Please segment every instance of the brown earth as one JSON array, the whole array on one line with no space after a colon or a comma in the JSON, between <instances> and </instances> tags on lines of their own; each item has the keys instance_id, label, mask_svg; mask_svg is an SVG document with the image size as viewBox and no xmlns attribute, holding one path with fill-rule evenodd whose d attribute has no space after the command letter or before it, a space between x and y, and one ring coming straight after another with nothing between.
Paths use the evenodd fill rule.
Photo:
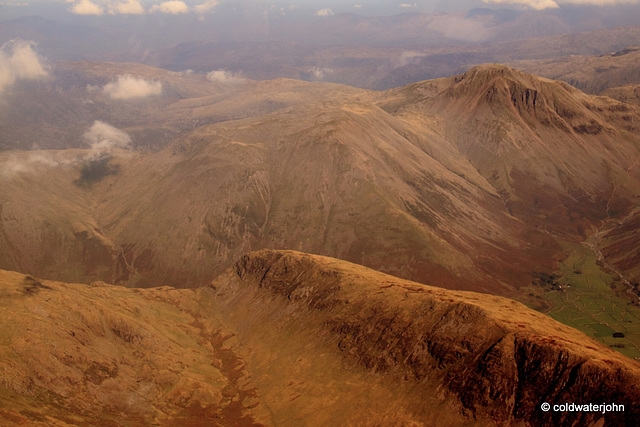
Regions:
<instances>
[{"instance_id":1,"label":"brown earth","mask_svg":"<svg viewBox=\"0 0 640 427\"><path fill-rule=\"evenodd\" d=\"M0 273L4 324L0 349L0 417L6 425L290 425L350 424L355 425L560 425L631 425L638 416L640 365L591 340L583 334L509 299L469 292L447 290L406 281L339 260L296 252L266 250L247 254L209 286L197 290L153 289L126 289L103 284L75 285L46 281L12 272ZM625 412L600 413L542 412L539 407L542 402L613 402L626 405Z\"/></svg>"}]
</instances>

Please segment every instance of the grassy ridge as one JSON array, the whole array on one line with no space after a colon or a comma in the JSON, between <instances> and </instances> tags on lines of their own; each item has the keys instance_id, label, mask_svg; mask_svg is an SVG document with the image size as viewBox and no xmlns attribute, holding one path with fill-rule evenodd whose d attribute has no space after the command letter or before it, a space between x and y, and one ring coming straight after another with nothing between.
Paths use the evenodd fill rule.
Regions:
<instances>
[{"instance_id":1,"label":"grassy ridge","mask_svg":"<svg viewBox=\"0 0 640 427\"><path fill-rule=\"evenodd\" d=\"M581 331L597 340L631 358L640 358L640 308L631 304L629 300L616 294L612 288L617 285L613 276L603 271L596 263L595 255L586 247L578 245L572 248L571 254L560 266L560 272L562 276L558 281L559 289L554 289L544 295L554 305L546 314L557 320ZM624 337L613 337L614 332L623 333Z\"/></svg>"}]
</instances>

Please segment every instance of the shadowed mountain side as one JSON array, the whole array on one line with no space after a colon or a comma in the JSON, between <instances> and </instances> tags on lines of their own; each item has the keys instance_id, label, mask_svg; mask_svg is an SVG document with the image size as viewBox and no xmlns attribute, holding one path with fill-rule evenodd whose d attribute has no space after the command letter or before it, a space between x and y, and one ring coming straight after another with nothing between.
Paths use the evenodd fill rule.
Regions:
<instances>
[{"instance_id":1,"label":"shadowed mountain side","mask_svg":"<svg viewBox=\"0 0 640 427\"><path fill-rule=\"evenodd\" d=\"M129 264L153 283L193 285L207 279L207 272L220 272L244 251L262 248L292 248L335 256L404 277L452 287L500 292L530 282L529 272L539 266L551 267L557 246L551 239L509 215L501 199L463 156L436 131L423 124L417 128L365 102L343 101L312 103L252 119L203 126L158 153L144 157L123 167L110 189L98 202L98 219L108 234L124 249Z\"/></svg>"},{"instance_id":2,"label":"shadowed mountain side","mask_svg":"<svg viewBox=\"0 0 640 427\"><path fill-rule=\"evenodd\" d=\"M640 366L581 334L511 300L472 292L450 291L407 281L339 260L296 252L263 250L245 255L210 285L196 290L178 290L171 288L129 289L98 283L83 285L46 281L12 272L0 271L0 303L4 321L0 343L0 422L4 425L157 425L162 426L297 425L475 425L518 424L530 425L591 424L604 418L606 425L628 425L638 417ZM613 402L625 406L625 412L542 412L539 407L542 402Z\"/></svg>"},{"instance_id":3,"label":"shadowed mountain side","mask_svg":"<svg viewBox=\"0 0 640 427\"><path fill-rule=\"evenodd\" d=\"M256 351L247 362L252 369L260 370L278 367L286 376L294 378L299 365L288 365L278 357L284 352L283 336L294 342L312 337L325 343L345 358L345 366L364 368L385 381L399 381L402 389L412 390L406 408L414 413L414 420L424 422L431 410L429 405L415 403L434 401L434 382L437 396L457 395L467 415L479 421L490 420L494 423L537 425L589 425L603 419L606 425L629 425L638 415L637 402L640 397L640 365L595 342L581 333L511 300L475 293L445 290L402 280L338 260L288 251L263 251L247 254L230 270L201 291L204 295L213 290L225 324L236 331L238 339ZM625 411L605 414L598 412L543 412L539 407L542 402L615 402L625 405ZM296 381L293 386L302 395L300 405L305 405L311 386ZM289 416L284 405L270 405L277 423ZM441 418L427 425L455 425L452 420ZM266 399L279 392L274 388L264 394ZM300 332L308 328L313 331L311 336ZM265 354L272 355L268 363Z\"/></svg>"},{"instance_id":4,"label":"shadowed mountain side","mask_svg":"<svg viewBox=\"0 0 640 427\"><path fill-rule=\"evenodd\" d=\"M520 219L568 239L581 240L593 224L608 217L623 217L640 199L640 135L638 131L640 112L636 107L606 98L589 96L566 84L539 78L499 65L478 66L460 76L410 85L390 92L378 104L393 115L415 117L430 115L443 117L443 135L456 146L501 196L510 212Z\"/></svg>"},{"instance_id":5,"label":"shadowed mountain side","mask_svg":"<svg viewBox=\"0 0 640 427\"><path fill-rule=\"evenodd\" d=\"M67 281L81 281L88 282L98 279L113 281L117 271L124 270L126 266L118 259L119 248L102 230L95 218L95 203L91 194L91 182L82 181L83 170L88 173L92 172L91 152L83 150L64 150L60 151L15 152L0 152L0 268L25 271L44 277ZM118 161L107 158L99 163L115 171L120 163L126 162L132 153L120 150L113 152ZM108 168L104 179L113 178ZM101 176L88 175L87 179L97 179Z\"/></svg>"}]
</instances>

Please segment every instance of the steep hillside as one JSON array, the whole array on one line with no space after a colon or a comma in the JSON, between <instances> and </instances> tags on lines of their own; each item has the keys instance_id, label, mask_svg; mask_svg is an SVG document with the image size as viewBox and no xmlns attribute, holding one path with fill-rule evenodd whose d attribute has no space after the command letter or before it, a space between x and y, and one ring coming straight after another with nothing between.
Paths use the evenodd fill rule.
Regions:
<instances>
[{"instance_id":1,"label":"steep hillside","mask_svg":"<svg viewBox=\"0 0 640 427\"><path fill-rule=\"evenodd\" d=\"M0 351L0 422L4 425L285 425L374 425L493 425L497 423L529 425L569 424L590 425L630 425L638 416L640 366L581 334L509 299L469 292L450 291L406 281L339 260L296 252L266 250L247 254L209 286L195 290L177 290L170 288L126 289L97 282L89 286L46 281L17 273L0 271L0 292L4 323ZM539 409L542 402L613 403L625 406L625 412L545 412Z\"/></svg>"},{"instance_id":2,"label":"steep hillside","mask_svg":"<svg viewBox=\"0 0 640 427\"><path fill-rule=\"evenodd\" d=\"M539 245L550 240L510 216L496 193L466 160L429 127L414 128L367 103L350 101L311 103L257 118L202 127L156 155L145 157L123 169L98 204L99 220L107 234L125 249L130 263L153 282L174 283L205 278L207 270L221 271L244 251L263 247L292 248L331 255L411 278L466 288L499 290L517 283L517 275L533 270L535 263L550 264L549 260L528 258L526 241L535 236ZM434 158L424 148L438 146L437 151L452 155L442 160Z\"/></svg>"},{"instance_id":3,"label":"steep hillside","mask_svg":"<svg viewBox=\"0 0 640 427\"><path fill-rule=\"evenodd\" d=\"M637 161L640 156L639 109L607 98L589 96L563 83L542 79L500 65L487 65L474 68L465 74L452 78L416 84L394 91L379 104L387 111L416 120L427 115L442 117L445 137L455 145L500 195L510 212L529 223L570 239L579 239L595 223L605 218L621 216L640 201L640 167Z\"/></svg>"},{"instance_id":4,"label":"steep hillside","mask_svg":"<svg viewBox=\"0 0 640 427\"><path fill-rule=\"evenodd\" d=\"M190 123L167 147L149 154L114 151L94 165L99 175L86 182L87 161L92 151L77 151L80 161L56 160L63 153L46 153L44 161L34 153L3 153L0 165L28 165L15 174L4 174L8 184L0 188L3 222L1 267L25 271L45 277L76 281L98 279L139 286L159 284L187 287L202 285L231 265L244 251L263 248L292 249L334 256L406 278L453 288L483 291L521 297L519 289L541 274L550 274L567 255L564 243L580 243L607 219L623 219L638 203L640 195L640 109L608 98L589 96L563 83L543 79L499 65L485 65L457 77L423 82L384 92L371 92L333 84L282 80L254 82L220 94L177 100L155 111L150 122L140 122L140 132L154 131L152 124L159 121L170 127ZM77 197L76 205L55 208L66 192ZM132 134L132 146L136 146L137 134Z\"/></svg>"},{"instance_id":5,"label":"steep hillside","mask_svg":"<svg viewBox=\"0 0 640 427\"><path fill-rule=\"evenodd\" d=\"M129 290L99 282L89 285L69 284L45 281L13 272L0 271L2 326L0 353L0 423L4 426L25 425L38 426L99 425L103 426L144 425L174 426L265 425L269 420L269 412L257 395L246 370L229 349L230 342L213 315L203 319L197 312L198 302L193 292L161 288L150 290Z\"/></svg>"}]
</instances>

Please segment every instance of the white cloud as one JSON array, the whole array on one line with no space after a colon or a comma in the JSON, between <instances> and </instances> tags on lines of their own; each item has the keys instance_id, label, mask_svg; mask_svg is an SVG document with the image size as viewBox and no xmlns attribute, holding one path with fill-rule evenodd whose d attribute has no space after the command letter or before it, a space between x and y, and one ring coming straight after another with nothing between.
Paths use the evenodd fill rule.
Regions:
<instances>
[{"instance_id":1,"label":"white cloud","mask_svg":"<svg viewBox=\"0 0 640 427\"><path fill-rule=\"evenodd\" d=\"M18 80L33 80L46 77L48 73L42 59L38 55L34 50L35 44L34 42L15 39L3 44L0 48L0 93L13 84Z\"/></svg>"},{"instance_id":2,"label":"white cloud","mask_svg":"<svg viewBox=\"0 0 640 427\"><path fill-rule=\"evenodd\" d=\"M402 67L419 62L419 59L428 56L424 53L413 51L404 51L400 56L396 64L397 67Z\"/></svg>"},{"instance_id":3,"label":"white cloud","mask_svg":"<svg viewBox=\"0 0 640 427\"><path fill-rule=\"evenodd\" d=\"M80 15L103 15L104 11L102 7L94 3L89 0L80 0L74 4L71 9L72 13Z\"/></svg>"},{"instance_id":4,"label":"white cloud","mask_svg":"<svg viewBox=\"0 0 640 427\"><path fill-rule=\"evenodd\" d=\"M72 166L103 159L116 149L128 149L131 142L130 136L125 132L101 121L95 121L92 125L83 135L85 142L89 147L88 151L79 156L72 158L66 154L65 150L59 151L51 151L11 153L0 153L0 178L10 179L19 174L40 172L45 168Z\"/></svg>"},{"instance_id":5,"label":"white cloud","mask_svg":"<svg viewBox=\"0 0 640 427\"><path fill-rule=\"evenodd\" d=\"M220 69L207 73L207 79L210 81L223 84L235 84L240 83L247 80L239 74L235 74L231 72L224 70Z\"/></svg>"},{"instance_id":6,"label":"white cloud","mask_svg":"<svg viewBox=\"0 0 640 427\"><path fill-rule=\"evenodd\" d=\"M315 67L310 70L310 71L313 76L315 80L323 80L329 75L334 73L334 70L330 68L325 68Z\"/></svg>"},{"instance_id":7,"label":"white cloud","mask_svg":"<svg viewBox=\"0 0 640 427\"><path fill-rule=\"evenodd\" d=\"M327 8L319 10L314 14L317 16L326 17L334 15L334 13L330 8Z\"/></svg>"},{"instance_id":8,"label":"white cloud","mask_svg":"<svg viewBox=\"0 0 640 427\"><path fill-rule=\"evenodd\" d=\"M399 7L404 8L413 8L417 7L417 3L412 4L406 3L401 3L399 6Z\"/></svg>"},{"instance_id":9,"label":"white cloud","mask_svg":"<svg viewBox=\"0 0 640 427\"><path fill-rule=\"evenodd\" d=\"M30 172L42 169L44 167L57 167L68 163L70 162L54 152L40 152L38 153L28 153L10 154L4 159L0 161L0 178L8 179L12 178L16 175Z\"/></svg>"},{"instance_id":10,"label":"white cloud","mask_svg":"<svg viewBox=\"0 0 640 427\"><path fill-rule=\"evenodd\" d=\"M126 1L119 2L112 5L110 9L110 14L136 15L144 14L145 13L144 9L140 3L136 0L124 0Z\"/></svg>"},{"instance_id":11,"label":"white cloud","mask_svg":"<svg viewBox=\"0 0 640 427\"><path fill-rule=\"evenodd\" d=\"M158 12L170 14L181 14L188 13L189 9L186 3L180 0L172 0L153 5L150 9L150 12L155 13L153 12Z\"/></svg>"},{"instance_id":12,"label":"white cloud","mask_svg":"<svg viewBox=\"0 0 640 427\"><path fill-rule=\"evenodd\" d=\"M357 9L361 9L363 6L360 4L355 4L357 5L352 6Z\"/></svg>"},{"instance_id":13,"label":"white cloud","mask_svg":"<svg viewBox=\"0 0 640 427\"><path fill-rule=\"evenodd\" d=\"M193 8L196 13L201 14L209 13L214 12L217 7L218 5L219 7L219 1L217 0L206 0L205 2L195 6Z\"/></svg>"},{"instance_id":14,"label":"white cloud","mask_svg":"<svg viewBox=\"0 0 640 427\"><path fill-rule=\"evenodd\" d=\"M161 95L162 93L162 86L161 82L155 81L148 81L144 79L134 77L130 75L120 75L115 82L111 82L104 86L102 90L104 94L115 100L124 100Z\"/></svg>"},{"instance_id":15,"label":"white cloud","mask_svg":"<svg viewBox=\"0 0 640 427\"><path fill-rule=\"evenodd\" d=\"M483 0L484 3L513 4L522 5L535 10L540 10L558 8L565 4L584 5L606 6L610 6L624 4L636 4L640 3L640 0Z\"/></svg>"},{"instance_id":16,"label":"white cloud","mask_svg":"<svg viewBox=\"0 0 640 427\"><path fill-rule=\"evenodd\" d=\"M104 122L96 120L87 132L83 136L90 149L90 154L83 160L93 160L101 157L115 149L123 149L128 147L131 142L131 138L127 133Z\"/></svg>"}]
</instances>

